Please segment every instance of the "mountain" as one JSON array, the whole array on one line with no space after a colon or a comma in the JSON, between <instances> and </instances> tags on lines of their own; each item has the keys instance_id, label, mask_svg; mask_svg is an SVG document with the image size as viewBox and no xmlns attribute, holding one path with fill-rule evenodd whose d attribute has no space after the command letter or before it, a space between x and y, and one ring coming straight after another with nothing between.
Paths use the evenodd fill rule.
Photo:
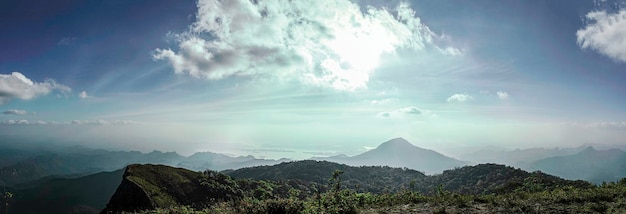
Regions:
<instances>
[{"instance_id":1,"label":"mountain","mask_svg":"<svg viewBox=\"0 0 626 214\"><path fill-rule=\"evenodd\" d=\"M222 171L220 170L233 169L237 169L245 167L257 166L264 165L271 165L280 163L289 160L285 159L274 160L270 159L258 159L250 155L246 156L242 156L234 157L222 154L209 152L198 152L180 161L176 166L194 170L198 171L202 171L208 169Z\"/></svg>"},{"instance_id":2,"label":"mountain","mask_svg":"<svg viewBox=\"0 0 626 214\"><path fill-rule=\"evenodd\" d=\"M337 156L326 158L314 158L317 160L325 160L333 162L341 163L353 166L379 166L402 167L421 171L427 174L431 174L440 173L445 170L466 165L464 162L443 155L435 151L414 146L409 142L402 138L395 138L380 145L376 148L361 154L351 157Z\"/></svg>"},{"instance_id":3,"label":"mountain","mask_svg":"<svg viewBox=\"0 0 626 214\"><path fill-rule=\"evenodd\" d=\"M525 168L531 163L543 159L552 157L572 155L584 150L587 147L579 147L575 148L537 148L506 150L498 149L483 149L467 153L461 154L458 156L460 159L474 163L496 163Z\"/></svg>"},{"instance_id":4,"label":"mountain","mask_svg":"<svg viewBox=\"0 0 626 214\"><path fill-rule=\"evenodd\" d=\"M136 151L110 151L99 149L91 149L79 146L65 148L45 151L28 152L11 148L0 148L0 154L6 154L6 156L0 156L0 162L6 166L0 168L0 183L9 186L31 182L52 175L64 177L77 177L99 172L110 171L122 168L130 164L139 163L143 163L160 164L172 166L178 166L198 171L209 169L215 170L234 169L245 167L276 164L286 160L285 159L277 160L259 159L249 156L233 157L221 154L207 152L197 153L187 157L180 155L175 152L167 152L153 151L149 153L143 153Z\"/></svg>"},{"instance_id":5,"label":"mountain","mask_svg":"<svg viewBox=\"0 0 626 214\"><path fill-rule=\"evenodd\" d=\"M14 197L14 201L10 208L11 213L96 213L105 208L106 204L113 194L121 181L124 170L120 170L110 172L103 172L76 178L47 178L41 181L34 182L23 186L28 186L24 188L13 189Z\"/></svg>"},{"instance_id":6,"label":"mountain","mask_svg":"<svg viewBox=\"0 0 626 214\"><path fill-rule=\"evenodd\" d=\"M91 174L99 172L110 171L116 170L125 167L128 163L154 161L163 164L167 164L167 161L158 161L155 154L145 154L138 152L116 152L92 150L82 153L55 153L41 154L21 161L13 165L7 166L0 169L0 180L4 181L9 186L17 184L30 182L51 175L57 175L74 177ZM148 156L153 158L147 159L142 157Z\"/></svg>"},{"instance_id":7,"label":"mountain","mask_svg":"<svg viewBox=\"0 0 626 214\"><path fill-rule=\"evenodd\" d=\"M451 170L447 170L440 174L427 177L425 183L429 186L422 186L421 192L432 191L440 185L443 190L466 194L479 194L502 193L514 191L521 188L527 191L540 191L562 187L570 186L588 188L593 185L585 181L571 181L537 171L531 173L520 169L498 164L479 164L474 166L466 166Z\"/></svg>"},{"instance_id":8,"label":"mountain","mask_svg":"<svg viewBox=\"0 0 626 214\"><path fill-rule=\"evenodd\" d=\"M531 170L538 170L568 179L580 179L589 181L595 183L599 183L611 181L616 181L626 176L626 153L620 149L598 150L591 146L576 154L565 156L548 158L536 161L532 163L527 167Z\"/></svg>"},{"instance_id":9,"label":"mountain","mask_svg":"<svg viewBox=\"0 0 626 214\"><path fill-rule=\"evenodd\" d=\"M30 157L33 156L33 152L30 152L22 150L11 148L0 148L0 160L0 167L4 167L8 166L13 165Z\"/></svg>"}]
</instances>

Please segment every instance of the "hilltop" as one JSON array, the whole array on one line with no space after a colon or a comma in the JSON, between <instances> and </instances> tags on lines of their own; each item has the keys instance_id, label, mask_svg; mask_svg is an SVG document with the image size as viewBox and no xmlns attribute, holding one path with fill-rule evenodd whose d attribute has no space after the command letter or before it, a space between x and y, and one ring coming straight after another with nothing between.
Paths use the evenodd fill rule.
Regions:
<instances>
[{"instance_id":1,"label":"hilltop","mask_svg":"<svg viewBox=\"0 0 626 214\"><path fill-rule=\"evenodd\" d=\"M408 188L411 181L421 181L427 176L418 171L405 168L398 168L375 166L364 166L356 167L325 161L304 160L300 161L286 162L271 166L261 166L246 168L226 172L224 173L237 179L270 180L276 181L289 180L296 180L304 182L310 185L314 184L324 189L326 188L328 178L335 170L339 170L343 172L342 176L344 187L360 191L376 193L395 192Z\"/></svg>"}]
</instances>

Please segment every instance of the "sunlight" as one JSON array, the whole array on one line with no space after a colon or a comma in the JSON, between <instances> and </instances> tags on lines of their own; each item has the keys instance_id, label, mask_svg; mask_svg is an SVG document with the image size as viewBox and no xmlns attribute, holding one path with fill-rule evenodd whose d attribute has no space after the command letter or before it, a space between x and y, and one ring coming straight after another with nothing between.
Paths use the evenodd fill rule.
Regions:
<instances>
[{"instance_id":1,"label":"sunlight","mask_svg":"<svg viewBox=\"0 0 626 214\"><path fill-rule=\"evenodd\" d=\"M328 45L337 56L339 62L328 59L323 61L322 66L333 74L338 79L333 84L334 88L346 90L352 90L365 87L369 79L369 75L380 65L380 57L384 54L394 52L397 44L399 43L397 37L390 35L388 31L378 22L369 20L362 22L360 26L339 28L335 29L335 38L328 42Z\"/></svg>"}]
</instances>

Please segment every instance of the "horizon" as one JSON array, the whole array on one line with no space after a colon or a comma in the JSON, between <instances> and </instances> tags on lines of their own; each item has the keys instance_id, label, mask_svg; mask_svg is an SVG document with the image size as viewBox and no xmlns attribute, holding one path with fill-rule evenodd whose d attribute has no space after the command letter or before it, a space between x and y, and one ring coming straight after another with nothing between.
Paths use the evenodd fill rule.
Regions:
<instances>
[{"instance_id":1,"label":"horizon","mask_svg":"<svg viewBox=\"0 0 626 214\"><path fill-rule=\"evenodd\" d=\"M278 0L254 2L239 0L222 2L207 0L78 2L66 0L33 4L24 1L0 3L0 27L5 30L0 38L0 102L0 137L4 143L30 143L53 146L79 145L97 149L136 151L172 151L189 155L199 151L273 158L283 154L285 158L360 154L398 136L416 146L437 151L448 156L467 148L573 148L586 145L626 145L626 53L626 20L626 0L570 2L516 1L496 2L479 0L470 2L345 0L284 3Z\"/></svg>"},{"instance_id":2,"label":"horizon","mask_svg":"<svg viewBox=\"0 0 626 214\"><path fill-rule=\"evenodd\" d=\"M40 151L47 151L58 152L58 149L79 147L78 148L93 150L103 150L111 152L138 152L145 154L154 152L167 153L175 153L184 157L189 157L199 153L211 153L225 155L231 157L240 157L251 156L257 159L277 160L286 159L292 161L309 160L317 158L330 158L340 156L353 157L375 149L384 144L398 139L402 139L406 141L411 145L417 148L434 151L445 156L470 163L475 163L462 157L474 154L477 152L490 152L494 154L501 152L508 152L538 149L543 150L560 150L588 148L590 147L598 151L605 151L613 149L621 150L626 152L624 145L592 144L585 144L569 147L528 147L524 148L518 147L503 147L492 145L469 147L463 147L443 149L439 148L430 148L417 145L410 141L402 137L397 137L379 143L372 147L364 146L362 150L354 151L350 153L331 153L325 152L315 153L308 151L286 150L268 150L256 151L246 150L228 151L200 150L187 153L174 150L160 150L156 149L146 150L132 150L121 148L110 148L92 147L80 144L69 145L57 144L49 144L45 147L39 147L40 143L26 143L16 146L8 146L2 143L3 148L13 148L27 151L32 150L34 146Z\"/></svg>"}]
</instances>

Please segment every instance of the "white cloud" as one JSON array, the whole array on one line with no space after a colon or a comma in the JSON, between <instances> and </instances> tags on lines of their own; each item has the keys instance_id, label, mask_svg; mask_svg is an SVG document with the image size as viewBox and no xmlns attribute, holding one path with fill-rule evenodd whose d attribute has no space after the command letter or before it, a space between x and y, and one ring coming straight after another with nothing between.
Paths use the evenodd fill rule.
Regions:
<instances>
[{"instance_id":1,"label":"white cloud","mask_svg":"<svg viewBox=\"0 0 626 214\"><path fill-rule=\"evenodd\" d=\"M395 111L397 112L407 114L411 114L418 115L422 114L422 112L419 108L415 107L404 107L406 108L402 108Z\"/></svg>"},{"instance_id":2,"label":"white cloud","mask_svg":"<svg viewBox=\"0 0 626 214\"><path fill-rule=\"evenodd\" d=\"M18 72L14 72L10 74L0 74L0 105L9 102L11 99L16 98L24 100L29 100L35 98L39 96L45 95L55 90L63 92L68 92L72 90L64 85L58 84L53 80L49 79L42 82L34 82L22 74Z\"/></svg>"},{"instance_id":3,"label":"white cloud","mask_svg":"<svg viewBox=\"0 0 626 214\"><path fill-rule=\"evenodd\" d=\"M370 104L375 105L383 105L388 104L394 101L392 100L394 99L387 98L385 99L380 99L376 100L376 99L370 101Z\"/></svg>"},{"instance_id":4,"label":"white cloud","mask_svg":"<svg viewBox=\"0 0 626 214\"><path fill-rule=\"evenodd\" d=\"M621 9L619 12L611 14L604 11L596 11L590 12L585 16L589 24L582 29L579 29L576 33L578 45L583 49L590 48L617 61L626 62L626 35L626 9Z\"/></svg>"},{"instance_id":5,"label":"white cloud","mask_svg":"<svg viewBox=\"0 0 626 214\"><path fill-rule=\"evenodd\" d=\"M294 1L282 0L255 1L241 0L222 1L212 0L199 0L196 20L187 32L175 35L178 45L177 50L168 49L156 49L152 57L157 60L165 60L172 65L176 73L182 73L197 77L215 80L233 76L268 75L283 78L294 78L309 84L330 87L341 90L351 90L366 87L371 74L380 62L381 55L394 53L399 49L410 49L419 50L431 47L442 54L457 55L462 52L452 47L440 47L436 44L441 38L427 27L408 5L404 3L392 10L370 7L363 11L356 3L346 0Z\"/></svg>"},{"instance_id":6,"label":"white cloud","mask_svg":"<svg viewBox=\"0 0 626 214\"><path fill-rule=\"evenodd\" d=\"M0 123L0 124L5 125L95 125L99 126L120 125L136 125L141 124L135 121L129 120L116 120L112 121L102 120L76 120L65 122L49 121L45 121L37 120L39 121L19 120L9 120Z\"/></svg>"},{"instance_id":7,"label":"white cloud","mask_svg":"<svg viewBox=\"0 0 626 214\"><path fill-rule=\"evenodd\" d=\"M423 110L413 106L408 106L410 107L401 108L394 110L390 112L381 112L376 115L379 118L384 118L382 119L391 118L409 118L417 116L427 117L432 118L436 118L437 116L436 114L428 110Z\"/></svg>"},{"instance_id":8,"label":"white cloud","mask_svg":"<svg viewBox=\"0 0 626 214\"><path fill-rule=\"evenodd\" d=\"M363 150L364 149L367 151L371 150L376 148L377 147L363 146Z\"/></svg>"},{"instance_id":9,"label":"white cloud","mask_svg":"<svg viewBox=\"0 0 626 214\"><path fill-rule=\"evenodd\" d=\"M14 109L11 109L7 110L3 112L1 112L5 115L27 115L28 113L28 112L24 110Z\"/></svg>"},{"instance_id":10,"label":"white cloud","mask_svg":"<svg viewBox=\"0 0 626 214\"><path fill-rule=\"evenodd\" d=\"M497 93L496 93L499 99L500 99L504 100L509 98L509 94L507 92L501 91L497 91Z\"/></svg>"},{"instance_id":11,"label":"white cloud","mask_svg":"<svg viewBox=\"0 0 626 214\"><path fill-rule=\"evenodd\" d=\"M454 94L448 98L447 97L447 102L465 102L470 100L474 98L471 95L464 93L461 94Z\"/></svg>"},{"instance_id":12,"label":"white cloud","mask_svg":"<svg viewBox=\"0 0 626 214\"><path fill-rule=\"evenodd\" d=\"M93 96L89 96L86 91L82 91L79 95L80 98L83 99L90 98Z\"/></svg>"},{"instance_id":13,"label":"white cloud","mask_svg":"<svg viewBox=\"0 0 626 214\"><path fill-rule=\"evenodd\" d=\"M391 117L391 113L389 112L381 112L377 114L377 117L382 118L389 118Z\"/></svg>"}]
</instances>

